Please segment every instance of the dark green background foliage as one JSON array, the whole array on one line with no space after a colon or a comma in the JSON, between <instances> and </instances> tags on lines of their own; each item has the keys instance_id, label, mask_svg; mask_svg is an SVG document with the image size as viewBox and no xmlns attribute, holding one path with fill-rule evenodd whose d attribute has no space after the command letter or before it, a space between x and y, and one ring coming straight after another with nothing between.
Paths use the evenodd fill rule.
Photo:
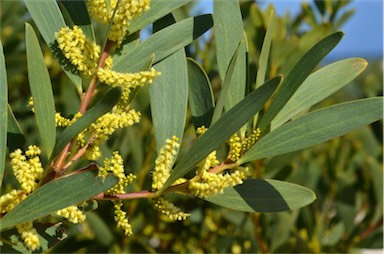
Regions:
<instances>
[{"instance_id":1,"label":"dark green background foliage","mask_svg":"<svg viewBox=\"0 0 384 254\"><path fill-rule=\"evenodd\" d=\"M317 197L316 201L308 206L294 211L277 213L247 213L230 210L196 198L174 195L169 196L180 208L192 214L190 218L181 222L170 222L154 211L148 200L135 200L125 203L134 232L133 237L127 238L114 226L112 203L100 201L97 210L93 210L95 203L90 204L86 222L77 226L63 221L62 229L68 237L53 247L52 252L167 252L213 253L220 252L247 253L252 252L292 252L296 253L331 252L350 252L362 248L383 248L383 201L382 122L380 121L330 141L302 150L249 163L255 170L252 177L280 180L302 185L314 191ZM249 51L247 56L249 63L248 76L232 78L239 79L244 78L249 86L243 89L250 91L278 74L287 75L299 59L317 42L338 30L351 14L347 1L337 1L331 6L319 1L310 5L303 4L300 14L294 17L288 15L276 18L272 34L266 33L272 6L263 11L253 1L243 1L240 5L247 41L236 46L241 57L246 43ZM34 25L24 5L15 1L1 1L1 40L4 50L8 81L9 102L26 140L16 130L8 134L9 151L32 144L41 144L33 115L26 106L30 95L28 82L24 26L24 21ZM102 148L107 157L115 150L119 150L125 161L126 167L138 176L130 189L137 191L150 188L150 173L156 154L156 145L152 122L149 89L158 89L143 87L134 101L134 107L141 111L143 116L141 123L127 129L117 131ZM369 64L366 70L348 85L315 105L312 109L320 108L341 102L375 96L382 96L382 59L368 59ZM217 59L215 47L224 42L211 32L176 53L195 59L207 73L215 98L220 100L219 91L226 68ZM68 116L76 113L80 102L76 90L51 54L43 39L39 38L53 87L56 110ZM188 110L181 153L192 145L196 120ZM5 167L2 194L7 192L17 183L9 167ZM190 17L193 2L172 12L177 22ZM270 36L272 43L269 56L262 56L261 50L265 36ZM265 71L265 79L255 76L261 62L266 57L270 60ZM47 218L45 223L56 223L55 218ZM11 235L15 232L11 230L3 233L3 237ZM233 106L236 102L227 102L224 108ZM146 28L144 33L152 33L151 28ZM96 35L101 28L95 25ZM61 231L51 234L63 236ZM198 123L207 123L203 117ZM194 65L193 61L189 60L187 65ZM208 112L212 105L206 104ZM76 168L87 166L79 164ZM202 76L200 82L206 82Z\"/></svg>"}]
</instances>

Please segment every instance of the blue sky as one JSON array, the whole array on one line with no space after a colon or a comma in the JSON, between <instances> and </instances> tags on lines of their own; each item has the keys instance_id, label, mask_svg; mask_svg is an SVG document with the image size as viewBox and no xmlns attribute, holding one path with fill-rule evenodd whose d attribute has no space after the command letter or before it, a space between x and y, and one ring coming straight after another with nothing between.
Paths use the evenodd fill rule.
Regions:
<instances>
[{"instance_id":1,"label":"blue sky","mask_svg":"<svg viewBox=\"0 0 384 254\"><path fill-rule=\"evenodd\" d=\"M383 0L354 0L345 8L354 8L356 11L352 18L340 29L345 32L345 36L339 44L325 59L339 59L349 57L378 58L383 58ZM268 2L275 5L278 14L283 15L287 10L293 15L297 14L300 9L301 0L263 0L261 4L262 7L266 7ZM199 7L205 11L203 12L212 12L212 0L201 0Z\"/></svg>"}]
</instances>

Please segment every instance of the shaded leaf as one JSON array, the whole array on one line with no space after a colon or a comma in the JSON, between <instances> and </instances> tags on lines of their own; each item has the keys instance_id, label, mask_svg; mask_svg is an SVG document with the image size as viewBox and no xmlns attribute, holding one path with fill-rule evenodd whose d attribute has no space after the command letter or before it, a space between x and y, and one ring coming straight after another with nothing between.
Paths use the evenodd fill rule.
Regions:
<instances>
[{"instance_id":1,"label":"shaded leaf","mask_svg":"<svg viewBox=\"0 0 384 254\"><path fill-rule=\"evenodd\" d=\"M110 175L104 179L101 177L97 177L97 170L84 170L86 171L76 172L70 175L59 178L44 185L39 188L31 194L17 206L3 217L0 221L3 230L19 224L34 220L48 215L51 213L69 206L79 203L107 190L114 186L118 181L118 176Z\"/></svg>"},{"instance_id":2,"label":"shaded leaf","mask_svg":"<svg viewBox=\"0 0 384 254\"><path fill-rule=\"evenodd\" d=\"M163 190L172 184L176 180L192 170L194 166L198 163L214 150L227 140L230 136L242 127L254 114L260 110L273 93L283 78L278 76L268 81L260 88L252 92L219 119L215 124L211 126L205 134L200 137L190 149L180 160L172 171L170 176L162 188Z\"/></svg>"},{"instance_id":3,"label":"shaded leaf","mask_svg":"<svg viewBox=\"0 0 384 254\"><path fill-rule=\"evenodd\" d=\"M274 97L270 106L258 124L258 128L264 129L268 126L273 119L284 106L291 97L312 71L319 63L340 41L343 35L343 32L337 32L323 39L310 49L299 61L293 68L290 72Z\"/></svg>"},{"instance_id":4,"label":"shaded leaf","mask_svg":"<svg viewBox=\"0 0 384 254\"><path fill-rule=\"evenodd\" d=\"M188 75L189 91L188 95L189 99L189 105L191 110L192 120L196 129L197 128L202 126L209 127L211 121L212 115L214 108L214 98L212 88L208 77L206 73L202 68L196 61L191 58L187 58Z\"/></svg>"},{"instance_id":5,"label":"shaded leaf","mask_svg":"<svg viewBox=\"0 0 384 254\"><path fill-rule=\"evenodd\" d=\"M212 203L228 208L245 212L280 212L292 210L300 208L310 204L316 199L315 193L308 189L302 186L282 181L262 179L250 179L244 181L244 183L234 187L226 188L223 194L216 195L208 198L206 200Z\"/></svg>"},{"instance_id":6,"label":"shaded leaf","mask_svg":"<svg viewBox=\"0 0 384 254\"><path fill-rule=\"evenodd\" d=\"M26 48L29 84L33 98L34 106L34 113L42 144L46 152L48 159L52 153L55 144L56 136L55 109L52 87L47 67L46 67L43 54L41 52L38 39L31 25L26 22Z\"/></svg>"},{"instance_id":7,"label":"shaded leaf","mask_svg":"<svg viewBox=\"0 0 384 254\"><path fill-rule=\"evenodd\" d=\"M366 68L368 64L366 60L359 58L351 58L335 62L324 67L310 75L297 90L294 94L274 119L271 124L271 130L275 129L299 113L310 108L312 106L324 99L352 81L356 77Z\"/></svg>"},{"instance_id":8,"label":"shaded leaf","mask_svg":"<svg viewBox=\"0 0 384 254\"><path fill-rule=\"evenodd\" d=\"M7 106L8 110L7 117L7 144L9 151L13 151L22 146L25 142L25 138L21 129L15 117L9 104Z\"/></svg>"},{"instance_id":9,"label":"shaded leaf","mask_svg":"<svg viewBox=\"0 0 384 254\"><path fill-rule=\"evenodd\" d=\"M311 112L272 131L263 137L250 149L243 156L238 162L239 164L263 158L270 157L306 148L345 134L353 130L377 121L383 117L383 97L375 97L373 98L363 99L339 104L315 111Z\"/></svg>"}]
</instances>

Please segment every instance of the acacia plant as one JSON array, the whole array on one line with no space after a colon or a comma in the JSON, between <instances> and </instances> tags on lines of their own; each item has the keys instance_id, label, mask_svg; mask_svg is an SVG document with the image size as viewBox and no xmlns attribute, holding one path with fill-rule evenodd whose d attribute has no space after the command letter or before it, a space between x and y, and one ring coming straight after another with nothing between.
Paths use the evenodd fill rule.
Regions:
<instances>
[{"instance_id":1,"label":"acacia plant","mask_svg":"<svg viewBox=\"0 0 384 254\"><path fill-rule=\"evenodd\" d=\"M277 60L270 50L273 34L278 20L271 11L259 58L255 82L250 78L249 39L244 31L239 4L237 0L215 1L213 14L205 14L176 21L171 12L187 4L191 0L141 0L43 1L23 0L40 34L76 91L80 101L77 111L67 115L57 111L51 81L38 38L32 25L25 23L25 37L28 77L31 95L29 106L34 114L40 142L14 149L16 140L10 139L11 134L24 136L7 100L7 83L5 58L2 47L0 54L0 173L2 183L5 167L11 169L17 182L5 188L0 200L1 231L18 233L3 234L2 244L20 251L43 251L65 238L60 221L62 217L75 224L86 221L86 210L97 209L97 203L112 201L115 225L128 237L134 234L126 211L133 199L147 199L155 210L173 220L186 220L190 214L174 205L170 197L174 200L173 194L193 196L218 205L245 212L281 212L300 208L314 202L316 194L304 187L283 181L257 178L257 161L263 159L303 149L345 134L352 130L381 119L383 102L381 96L346 102L311 111L311 107L350 82L366 68L367 62L361 58L345 59L316 70L317 65L342 40L343 32L332 32L317 41L286 69L274 68L272 77L266 81L269 59ZM151 122L156 144L155 157L149 170L129 168L134 165L121 155L123 151L106 149L107 142L117 130L140 124L144 114L135 108L139 106L137 99L141 90L149 91ZM198 60L186 57L185 48L213 27L216 42L215 51L221 87L216 100L207 74ZM191 119L196 137L183 139L188 124L187 119ZM153 23L153 33L142 40L139 32ZM151 181L145 189L132 188L135 181L142 182ZM134 142L125 144L134 150Z\"/></svg>"}]
</instances>

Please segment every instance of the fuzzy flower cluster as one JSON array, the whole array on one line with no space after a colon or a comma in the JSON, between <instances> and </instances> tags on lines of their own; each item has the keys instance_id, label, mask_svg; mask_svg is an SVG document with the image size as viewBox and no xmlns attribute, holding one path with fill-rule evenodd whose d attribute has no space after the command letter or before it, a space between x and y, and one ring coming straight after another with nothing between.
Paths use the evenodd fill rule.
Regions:
<instances>
[{"instance_id":1,"label":"fuzzy flower cluster","mask_svg":"<svg viewBox=\"0 0 384 254\"><path fill-rule=\"evenodd\" d=\"M29 249L33 251L39 248L40 247L40 243L38 235L36 230L33 226L32 222L27 222L27 223L16 225L17 230L24 242L25 246Z\"/></svg>"},{"instance_id":2,"label":"fuzzy flower cluster","mask_svg":"<svg viewBox=\"0 0 384 254\"><path fill-rule=\"evenodd\" d=\"M253 130L251 134L247 135L244 140L241 140L241 139L236 133L232 135L230 139L227 142L229 146L229 150L228 157L231 161L235 162L248 150L254 145L259 138L261 133L260 129L258 128Z\"/></svg>"},{"instance_id":3,"label":"fuzzy flower cluster","mask_svg":"<svg viewBox=\"0 0 384 254\"><path fill-rule=\"evenodd\" d=\"M104 1L106 0L91 0L87 2L88 10L92 18L102 23L106 24L112 21L111 27L107 38L111 41L116 42L117 45L120 45L128 31L128 27L131 21L140 15L144 11L149 9L150 4L150 0L120 0L120 2L116 0Z\"/></svg>"},{"instance_id":4,"label":"fuzzy flower cluster","mask_svg":"<svg viewBox=\"0 0 384 254\"><path fill-rule=\"evenodd\" d=\"M170 220L174 221L179 220L184 220L191 215L182 211L172 203L162 198L157 198L153 200L153 205L155 209L159 211L163 214L167 216Z\"/></svg>"},{"instance_id":5,"label":"fuzzy flower cluster","mask_svg":"<svg viewBox=\"0 0 384 254\"><path fill-rule=\"evenodd\" d=\"M174 163L179 147L180 147L179 140L176 136L173 136L172 139L167 139L165 145L161 148L158 156L155 162L155 168L152 174L152 190L156 191L160 190L168 178L169 178L170 172Z\"/></svg>"},{"instance_id":6,"label":"fuzzy flower cluster","mask_svg":"<svg viewBox=\"0 0 384 254\"><path fill-rule=\"evenodd\" d=\"M194 181L190 183L188 187L191 193L196 196L202 198L206 198L212 195L223 193L223 190L228 187L232 187L243 183L243 181L249 174L249 168L238 167L234 172L228 173L211 173L207 171L202 172L200 181Z\"/></svg>"},{"instance_id":7,"label":"fuzzy flower cluster","mask_svg":"<svg viewBox=\"0 0 384 254\"><path fill-rule=\"evenodd\" d=\"M123 102L128 102L130 93L134 88L142 87L146 84L151 84L156 76L161 74L153 68L148 71L143 71L136 73L122 73L114 71L107 67L99 68L97 72L98 77L101 82L114 87L117 86L121 86L123 91L122 93L121 100Z\"/></svg>"},{"instance_id":8,"label":"fuzzy flower cluster","mask_svg":"<svg viewBox=\"0 0 384 254\"><path fill-rule=\"evenodd\" d=\"M127 175L125 173L123 162L123 160L119 153L115 151L112 156L111 158L105 158L104 161L104 166L99 168L99 176L106 177L109 172L110 172L119 177L119 182L105 193L109 194L120 194L125 193L125 187L129 185L135 178L135 176L131 173Z\"/></svg>"},{"instance_id":9,"label":"fuzzy flower cluster","mask_svg":"<svg viewBox=\"0 0 384 254\"><path fill-rule=\"evenodd\" d=\"M73 205L66 208L56 211L56 215L66 218L68 221L74 224L76 224L84 222L86 218L86 215L76 206Z\"/></svg>"},{"instance_id":10,"label":"fuzzy flower cluster","mask_svg":"<svg viewBox=\"0 0 384 254\"><path fill-rule=\"evenodd\" d=\"M82 29L75 25L72 30L68 27L62 28L59 32L55 33L55 37L58 43L58 46L61 50L66 58L82 73L88 76L94 75L98 64L98 60L100 56L100 47L95 43L87 39Z\"/></svg>"},{"instance_id":11,"label":"fuzzy flower cluster","mask_svg":"<svg viewBox=\"0 0 384 254\"><path fill-rule=\"evenodd\" d=\"M112 201L114 205L114 214L115 214L114 218L117 223L117 227L123 230L125 235L127 236L131 236L133 234L132 230L132 226L129 224L128 217L125 211L124 211L120 208L123 206L123 202L121 201Z\"/></svg>"}]
</instances>

